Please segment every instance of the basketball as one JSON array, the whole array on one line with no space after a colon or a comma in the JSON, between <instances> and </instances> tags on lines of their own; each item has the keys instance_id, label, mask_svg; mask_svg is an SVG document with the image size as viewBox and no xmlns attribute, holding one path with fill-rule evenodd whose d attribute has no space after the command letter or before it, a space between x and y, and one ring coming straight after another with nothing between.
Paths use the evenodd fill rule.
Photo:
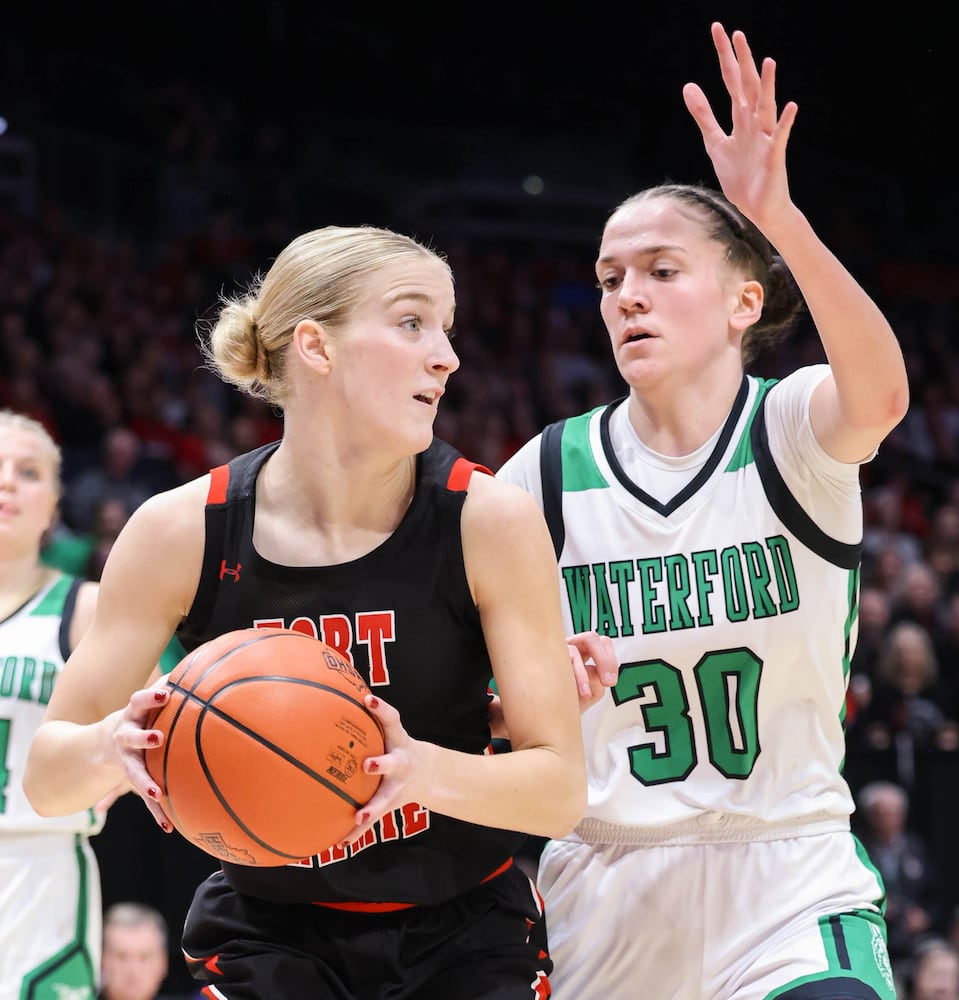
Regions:
<instances>
[{"instance_id":1,"label":"basketball","mask_svg":"<svg viewBox=\"0 0 959 1000\"><path fill-rule=\"evenodd\" d=\"M178 832L210 855L232 863L251 866L277 866L304 860L347 838L357 810L373 796L381 777L363 772L364 759L384 753L382 726L362 701L369 690L364 680L341 653L310 636L294 630L249 628L223 634L194 649L167 676L169 701L155 712L146 727L164 732L162 745L146 750L146 768L165 793L164 808Z\"/></svg>"}]
</instances>

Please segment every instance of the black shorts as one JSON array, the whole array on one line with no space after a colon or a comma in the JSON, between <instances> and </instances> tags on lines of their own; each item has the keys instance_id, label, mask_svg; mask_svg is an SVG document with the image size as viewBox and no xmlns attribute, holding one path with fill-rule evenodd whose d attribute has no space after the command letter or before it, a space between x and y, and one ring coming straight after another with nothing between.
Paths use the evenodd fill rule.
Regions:
<instances>
[{"instance_id":1,"label":"black shorts","mask_svg":"<svg viewBox=\"0 0 959 1000\"><path fill-rule=\"evenodd\" d=\"M216 995L227 1000L423 1000L430 997L450 997L459 1000L544 1000L552 995L548 977L553 968L545 949L545 932L538 899L527 876L514 864L506 872L447 903L376 914L347 912L309 904L279 904L235 893L219 871L199 886L186 919L182 942L184 954L195 980L216 986Z\"/></svg>"}]
</instances>

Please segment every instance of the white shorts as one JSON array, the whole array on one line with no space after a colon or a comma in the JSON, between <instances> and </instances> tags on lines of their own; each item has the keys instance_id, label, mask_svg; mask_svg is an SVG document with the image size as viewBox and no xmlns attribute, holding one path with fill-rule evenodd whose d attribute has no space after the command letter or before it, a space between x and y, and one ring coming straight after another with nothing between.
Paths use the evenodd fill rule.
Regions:
<instances>
[{"instance_id":1,"label":"white shorts","mask_svg":"<svg viewBox=\"0 0 959 1000\"><path fill-rule=\"evenodd\" d=\"M0 835L0 1000L21 1000L21 996L39 1000L92 1000L96 996L101 954L102 914L100 876L93 850L85 836L68 834Z\"/></svg>"},{"instance_id":2,"label":"white shorts","mask_svg":"<svg viewBox=\"0 0 959 1000\"><path fill-rule=\"evenodd\" d=\"M634 1000L639 997L661 1000L788 1000L836 997L896 1000L879 903L884 892L876 872L858 855L858 840L843 831L771 842L642 847L580 844L568 841L549 841L540 859L538 887L544 897L554 1000ZM843 980L832 990L826 980Z\"/></svg>"}]
</instances>

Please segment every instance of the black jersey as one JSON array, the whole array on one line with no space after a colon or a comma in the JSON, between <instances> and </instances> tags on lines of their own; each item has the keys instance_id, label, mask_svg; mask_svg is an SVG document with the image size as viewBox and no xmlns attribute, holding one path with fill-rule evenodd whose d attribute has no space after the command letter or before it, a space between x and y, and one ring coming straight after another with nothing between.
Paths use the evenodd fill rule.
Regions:
<instances>
[{"instance_id":1,"label":"black jersey","mask_svg":"<svg viewBox=\"0 0 959 1000\"><path fill-rule=\"evenodd\" d=\"M206 539L201 577L191 610L177 633L187 651L224 632L249 626L303 629L345 653L375 693L397 709L410 736L460 751L481 754L489 749L488 696L491 668L478 613L469 590L463 558L460 523L469 475L476 467L449 445L436 439L416 460L416 493L396 531L374 550L354 561L336 565L293 567L271 563L253 549L256 476L279 442L254 450L213 471L206 510ZM438 903L477 885L506 865L525 838L519 833L458 821L412 803L382 818L358 850L334 847L304 863L278 867L249 867L223 862L224 873L235 891L276 901L347 903Z\"/></svg>"}]
</instances>

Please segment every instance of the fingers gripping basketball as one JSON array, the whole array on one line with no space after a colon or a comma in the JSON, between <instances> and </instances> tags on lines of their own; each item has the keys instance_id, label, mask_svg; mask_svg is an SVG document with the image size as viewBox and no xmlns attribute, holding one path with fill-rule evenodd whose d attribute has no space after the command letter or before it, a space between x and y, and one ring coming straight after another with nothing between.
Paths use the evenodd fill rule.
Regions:
<instances>
[{"instance_id":1,"label":"fingers gripping basketball","mask_svg":"<svg viewBox=\"0 0 959 1000\"><path fill-rule=\"evenodd\" d=\"M171 697L147 725L164 733L162 746L146 750L146 768L166 793L165 809L178 831L207 853L233 863L260 866L281 865L309 857L344 839L353 830L355 812L373 796L381 777L363 772L364 759L384 753L382 726L362 702L369 689L363 679L338 651L293 629L250 629L223 634L190 652L167 677Z\"/></svg>"}]
</instances>

